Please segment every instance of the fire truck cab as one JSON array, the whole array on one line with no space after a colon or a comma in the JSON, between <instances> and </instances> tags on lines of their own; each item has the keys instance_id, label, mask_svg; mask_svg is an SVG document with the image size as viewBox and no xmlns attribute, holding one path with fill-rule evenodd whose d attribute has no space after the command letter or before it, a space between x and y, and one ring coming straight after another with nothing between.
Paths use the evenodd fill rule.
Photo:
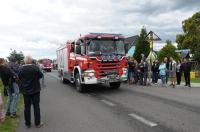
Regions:
<instances>
[{"instance_id":1,"label":"fire truck cab","mask_svg":"<svg viewBox=\"0 0 200 132\"><path fill-rule=\"evenodd\" d=\"M57 54L58 72L62 82L64 83L67 82L75 83L76 89L80 92L84 91L86 85L92 84L107 83L113 88L117 89L120 87L120 83L127 80L127 62L125 52L124 37L120 34L95 33L90 33L82 36L78 39L74 41L67 41L65 45L57 49Z\"/></svg>"}]
</instances>

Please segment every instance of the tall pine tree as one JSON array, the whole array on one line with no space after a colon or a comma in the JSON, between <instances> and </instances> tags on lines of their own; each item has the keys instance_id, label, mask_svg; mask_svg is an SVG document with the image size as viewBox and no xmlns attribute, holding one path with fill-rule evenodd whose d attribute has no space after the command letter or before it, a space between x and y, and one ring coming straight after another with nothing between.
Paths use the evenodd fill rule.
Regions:
<instances>
[{"instance_id":1,"label":"tall pine tree","mask_svg":"<svg viewBox=\"0 0 200 132\"><path fill-rule=\"evenodd\" d=\"M145 40L145 38L147 35L146 27L145 29L144 26L141 30L140 35L137 41L136 46L135 52L133 56L139 63L141 59L141 54L144 54L146 58L149 54L150 50L150 46L149 42Z\"/></svg>"}]
</instances>

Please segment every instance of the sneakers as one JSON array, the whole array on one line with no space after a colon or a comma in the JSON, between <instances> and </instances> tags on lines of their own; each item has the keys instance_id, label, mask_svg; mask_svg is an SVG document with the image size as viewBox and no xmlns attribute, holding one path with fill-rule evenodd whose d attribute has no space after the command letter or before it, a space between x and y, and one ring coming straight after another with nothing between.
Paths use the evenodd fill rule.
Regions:
<instances>
[{"instance_id":1,"label":"sneakers","mask_svg":"<svg viewBox=\"0 0 200 132\"><path fill-rule=\"evenodd\" d=\"M20 117L16 114L11 114L10 116L13 118L15 118Z\"/></svg>"},{"instance_id":2,"label":"sneakers","mask_svg":"<svg viewBox=\"0 0 200 132\"><path fill-rule=\"evenodd\" d=\"M45 124L42 122L38 125L36 125L36 128L40 128Z\"/></svg>"},{"instance_id":3,"label":"sneakers","mask_svg":"<svg viewBox=\"0 0 200 132\"><path fill-rule=\"evenodd\" d=\"M6 116L10 116L11 114L12 113L6 112Z\"/></svg>"}]
</instances>

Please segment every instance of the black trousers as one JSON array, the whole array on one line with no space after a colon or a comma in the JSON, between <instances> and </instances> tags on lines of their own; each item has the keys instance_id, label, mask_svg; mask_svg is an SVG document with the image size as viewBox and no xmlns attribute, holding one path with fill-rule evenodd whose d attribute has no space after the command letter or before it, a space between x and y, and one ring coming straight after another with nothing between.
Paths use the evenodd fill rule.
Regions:
<instances>
[{"instance_id":1,"label":"black trousers","mask_svg":"<svg viewBox=\"0 0 200 132\"><path fill-rule=\"evenodd\" d=\"M184 73L185 81L186 85L190 86L190 73Z\"/></svg>"},{"instance_id":2,"label":"black trousers","mask_svg":"<svg viewBox=\"0 0 200 132\"><path fill-rule=\"evenodd\" d=\"M30 126L31 124L31 104L33 104L34 111L35 125L39 125L40 123L40 117L41 119L40 110L40 105L39 107L40 99L40 92L37 93L32 95L23 95L24 97L24 108L25 106L24 110L25 124L25 125Z\"/></svg>"},{"instance_id":3,"label":"black trousers","mask_svg":"<svg viewBox=\"0 0 200 132\"><path fill-rule=\"evenodd\" d=\"M147 72L143 72L143 74L141 71L140 76L140 85L146 85L147 79Z\"/></svg>"},{"instance_id":4,"label":"black trousers","mask_svg":"<svg viewBox=\"0 0 200 132\"><path fill-rule=\"evenodd\" d=\"M181 74L182 76L181 72L176 72L177 84L180 84L181 82Z\"/></svg>"}]
</instances>

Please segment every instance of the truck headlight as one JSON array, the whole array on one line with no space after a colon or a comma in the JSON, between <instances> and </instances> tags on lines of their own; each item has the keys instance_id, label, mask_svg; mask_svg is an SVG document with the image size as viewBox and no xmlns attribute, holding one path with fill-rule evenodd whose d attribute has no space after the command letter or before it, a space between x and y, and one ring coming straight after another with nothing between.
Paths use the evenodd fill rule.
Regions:
<instances>
[{"instance_id":1,"label":"truck headlight","mask_svg":"<svg viewBox=\"0 0 200 132\"><path fill-rule=\"evenodd\" d=\"M128 75L128 69L126 68L122 68L123 73L124 75Z\"/></svg>"},{"instance_id":2,"label":"truck headlight","mask_svg":"<svg viewBox=\"0 0 200 132\"><path fill-rule=\"evenodd\" d=\"M87 77L91 77L95 76L95 71L93 70L88 70L84 71L84 76Z\"/></svg>"}]
</instances>

